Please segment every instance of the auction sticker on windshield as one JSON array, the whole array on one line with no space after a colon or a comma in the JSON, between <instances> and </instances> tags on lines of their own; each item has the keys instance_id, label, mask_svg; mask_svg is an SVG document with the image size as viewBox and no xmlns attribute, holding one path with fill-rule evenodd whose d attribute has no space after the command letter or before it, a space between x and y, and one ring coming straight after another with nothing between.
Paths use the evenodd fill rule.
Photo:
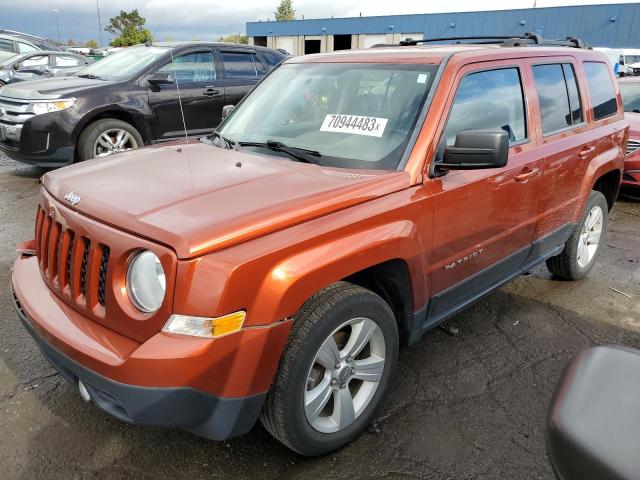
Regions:
<instances>
[{"instance_id":1,"label":"auction sticker on windshield","mask_svg":"<svg viewBox=\"0 0 640 480\"><path fill-rule=\"evenodd\" d=\"M345 133L378 137L382 136L387 125L388 119L383 118L353 115L327 114L319 131Z\"/></svg>"}]
</instances>

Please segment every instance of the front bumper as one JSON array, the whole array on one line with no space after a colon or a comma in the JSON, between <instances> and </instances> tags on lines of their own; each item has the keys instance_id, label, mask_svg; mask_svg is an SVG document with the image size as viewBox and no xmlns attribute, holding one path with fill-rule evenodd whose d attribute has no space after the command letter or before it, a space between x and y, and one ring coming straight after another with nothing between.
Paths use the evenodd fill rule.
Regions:
<instances>
[{"instance_id":1,"label":"front bumper","mask_svg":"<svg viewBox=\"0 0 640 480\"><path fill-rule=\"evenodd\" d=\"M249 329L215 340L203 339L160 333L141 345L80 316L49 291L39 273L37 258L21 256L14 264L11 283L16 310L21 320L53 367L77 388L79 379L86 386L94 403L109 414L129 423L183 429L206 438L220 440L245 433L251 429L257 419L277 363L289 331L290 322L282 322L271 327ZM254 370L252 375L246 375L247 364L255 369L257 361L266 370ZM208 380L209 392L193 386L202 384L202 375ZM241 336L247 332L254 338L243 342ZM216 389L233 394L228 396L217 393ZM229 342L234 347L231 351L224 342ZM244 375L241 379L233 378L234 374ZM194 372L194 363L200 367Z\"/></svg>"}]
</instances>

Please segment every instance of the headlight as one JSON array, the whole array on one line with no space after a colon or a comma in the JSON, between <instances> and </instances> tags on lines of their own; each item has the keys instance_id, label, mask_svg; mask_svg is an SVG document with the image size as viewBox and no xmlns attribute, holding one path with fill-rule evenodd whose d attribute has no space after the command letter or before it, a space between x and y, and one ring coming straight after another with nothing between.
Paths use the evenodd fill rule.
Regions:
<instances>
[{"instance_id":1,"label":"headlight","mask_svg":"<svg viewBox=\"0 0 640 480\"><path fill-rule=\"evenodd\" d=\"M170 333L208 338L215 338L234 333L241 330L246 314L243 310L234 313L220 317L213 318L189 316L176 314L171 315L168 321L162 330Z\"/></svg>"},{"instance_id":2,"label":"headlight","mask_svg":"<svg viewBox=\"0 0 640 480\"><path fill-rule=\"evenodd\" d=\"M64 110L69 108L74 105L76 99L72 98L73 99L66 99L48 102L34 102L29 105L29 111L37 115L53 112Z\"/></svg>"},{"instance_id":3,"label":"headlight","mask_svg":"<svg viewBox=\"0 0 640 480\"><path fill-rule=\"evenodd\" d=\"M164 270L158 257L152 251L146 250L137 254L130 263L127 273L126 282L126 287L129 298L134 306L141 311L147 313L152 313L159 309L162 304L166 290L166 280Z\"/></svg>"}]
</instances>

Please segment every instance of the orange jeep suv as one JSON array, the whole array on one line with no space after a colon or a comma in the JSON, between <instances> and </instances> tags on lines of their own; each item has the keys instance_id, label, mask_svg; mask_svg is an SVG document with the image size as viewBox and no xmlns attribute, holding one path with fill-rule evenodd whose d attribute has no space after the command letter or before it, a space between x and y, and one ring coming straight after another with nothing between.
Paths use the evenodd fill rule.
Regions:
<instances>
[{"instance_id":1,"label":"orange jeep suv","mask_svg":"<svg viewBox=\"0 0 640 480\"><path fill-rule=\"evenodd\" d=\"M318 455L337 449L363 432L391 387L400 344L409 344L508 281L544 262L556 277L581 280L588 273L604 243L608 214L619 191L628 133L618 89L605 56L584 46L579 40L549 41L531 35L425 46L423 40L364 50L290 58L278 67L229 113L221 126L202 140L151 147L74 165L44 175L35 221L35 239L22 244L11 274L17 314L53 366L78 389L80 396L125 422L183 429L209 439L223 439L248 432L258 419L283 444L304 455Z\"/></svg>"}]
</instances>

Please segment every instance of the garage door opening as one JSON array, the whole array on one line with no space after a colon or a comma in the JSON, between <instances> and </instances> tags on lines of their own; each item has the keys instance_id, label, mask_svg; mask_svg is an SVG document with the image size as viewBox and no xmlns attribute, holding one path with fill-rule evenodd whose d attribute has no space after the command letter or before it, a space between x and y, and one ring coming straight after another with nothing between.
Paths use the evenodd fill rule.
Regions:
<instances>
[{"instance_id":1,"label":"garage door opening","mask_svg":"<svg viewBox=\"0 0 640 480\"><path fill-rule=\"evenodd\" d=\"M347 50L351 49L351 45L352 35L334 35L334 51L341 50Z\"/></svg>"},{"instance_id":2,"label":"garage door opening","mask_svg":"<svg viewBox=\"0 0 640 480\"><path fill-rule=\"evenodd\" d=\"M267 47L267 37L265 36L256 36L258 37L254 37L254 45L263 47Z\"/></svg>"},{"instance_id":3,"label":"garage door opening","mask_svg":"<svg viewBox=\"0 0 640 480\"><path fill-rule=\"evenodd\" d=\"M304 45L304 53L307 54L311 54L320 53L321 49L321 41L319 40L305 40Z\"/></svg>"}]
</instances>

